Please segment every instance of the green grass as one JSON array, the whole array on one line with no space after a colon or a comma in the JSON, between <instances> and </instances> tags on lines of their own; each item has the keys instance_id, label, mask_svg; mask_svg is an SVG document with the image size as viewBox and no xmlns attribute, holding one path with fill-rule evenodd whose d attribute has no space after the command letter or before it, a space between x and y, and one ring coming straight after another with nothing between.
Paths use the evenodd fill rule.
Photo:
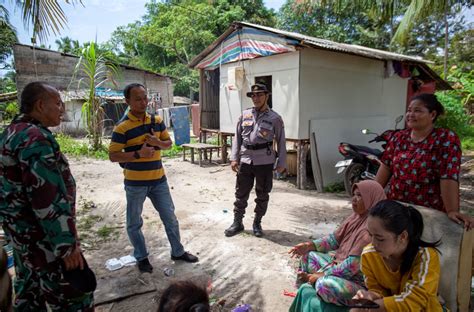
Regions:
<instances>
[{"instance_id":1,"label":"green grass","mask_svg":"<svg viewBox=\"0 0 474 312\"><path fill-rule=\"evenodd\" d=\"M162 150L161 153L162 156L171 158L180 156L181 154L182 156L182 150L183 148L174 144L173 144L171 148L166 150Z\"/></svg>"},{"instance_id":2,"label":"green grass","mask_svg":"<svg viewBox=\"0 0 474 312\"><path fill-rule=\"evenodd\" d=\"M114 227L110 227L106 225L103 226L97 230L97 236L103 241L108 241L111 237L113 235L116 233L116 229Z\"/></svg>"},{"instance_id":3,"label":"green grass","mask_svg":"<svg viewBox=\"0 0 474 312\"><path fill-rule=\"evenodd\" d=\"M104 160L108 160L108 147L104 143L99 150L95 151L91 150L87 143L71 137L67 135L63 134L57 134L55 137L59 144L62 152L69 156L81 157L79 156L94 158ZM174 143L170 149L161 151L163 157L173 158L182 155L182 147L175 145ZM195 143L198 141L194 138L192 138L190 143Z\"/></svg>"},{"instance_id":4,"label":"green grass","mask_svg":"<svg viewBox=\"0 0 474 312\"><path fill-rule=\"evenodd\" d=\"M336 182L326 185L323 190L324 192L333 193L340 193L345 192L344 184L341 180L341 182Z\"/></svg>"},{"instance_id":5,"label":"green grass","mask_svg":"<svg viewBox=\"0 0 474 312\"><path fill-rule=\"evenodd\" d=\"M96 223L97 223L103 220L104 219L100 216L98 215L88 215L77 219L78 220L77 225L79 231L88 231L92 229Z\"/></svg>"},{"instance_id":6,"label":"green grass","mask_svg":"<svg viewBox=\"0 0 474 312\"><path fill-rule=\"evenodd\" d=\"M57 134L55 137L59 144L62 152L68 155L77 157L82 156L104 160L109 160L108 153L108 147L103 144L101 148L97 151L93 151L86 142L83 142L64 134Z\"/></svg>"}]
</instances>

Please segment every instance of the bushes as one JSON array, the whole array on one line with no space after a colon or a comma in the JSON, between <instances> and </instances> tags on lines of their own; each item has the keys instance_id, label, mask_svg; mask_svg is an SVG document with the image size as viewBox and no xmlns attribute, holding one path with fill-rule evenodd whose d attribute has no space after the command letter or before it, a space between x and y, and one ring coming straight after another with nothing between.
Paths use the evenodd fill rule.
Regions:
<instances>
[{"instance_id":1,"label":"bushes","mask_svg":"<svg viewBox=\"0 0 474 312\"><path fill-rule=\"evenodd\" d=\"M18 105L16 101L12 101L14 102L8 102L0 105L0 111L3 111L3 119L5 120L9 120L13 119L14 116L19 113L19 110Z\"/></svg>"},{"instance_id":2,"label":"bushes","mask_svg":"<svg viewBox=\"0 0 474 312\"><path fill-rule=\"evenodd\" d=\"M463 71L454 66L450 70L448 80L452 83L454 90L442 92L437 92L436 95L445 108L445 115L440 117L437 122L437 126L448 128L456 132L461 139L463 150L474 149L474 125L471 124L473 118L466 112L466 106L472 99L474 91L474 71Z\"/></svg>"},{"instance_id":3,"label":"bushes","mask_svg":"<svg viewBox=\"0 0 474 312\"><path fill-rule=\"evenodd\" d=\"M448 128L456 132L460 137L462 139L468 135L470 131L471 125L470 126L471 117L467 113L465 109L462 104L462 98L455 89L454 91L440 92L436 94L439 100L443 105L445 109L445 114L438 119L437 124L438 126Z\"/></svg>"},{"instance_id":4,"label":"bushes","mask_svg":"<svg viewBox=\"0 0 474 312\"><path fill-rule=\"evenodd\" d=\"M107 146L103 145L98 149L94 151L90 148L88 143L79 141L67 135L59 133L55 137L59 144L62 152L68 155L77 156L75 157L84 156L99 159L105 160L109 159L108 154L108 150Z\"/></svg>"}]
</instances>

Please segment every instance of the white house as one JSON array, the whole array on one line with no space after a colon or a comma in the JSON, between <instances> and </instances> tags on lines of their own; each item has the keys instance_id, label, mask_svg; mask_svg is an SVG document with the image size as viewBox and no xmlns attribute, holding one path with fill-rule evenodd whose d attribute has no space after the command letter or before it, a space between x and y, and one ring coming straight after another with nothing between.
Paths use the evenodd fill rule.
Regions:
<instances>
[{"instance_id":1,"label":"white house","mask_svg":"<svg viewBox=\"0 0 474 312\"><path fill-rule=\"evenodd\" d=\"M366 145L369 138L361 133L361 128L368 128L378 133L394 126L396 117L405 113L408 97L417 92L432 92L436 89L450 89L449 85L427 66L427 62L422 59L359 46L339 43L248 23L236 22L211 45L190 62L189 66L201 70L200 101L202 108L202 128L217 129L224 133L233 133L238 117L244 109L252 106L252 102L245 94L255 82L265 82L272 92L271 107L283 117L288 142L294 142L298 147L299 172L306 173L304 168L306 148L311 139L312 169L320 168L320 186L329 184L338 178L334 166L341 157L338 152L338 144L343 141ZM298 187L304 187L304 180L300 173Z\"/></svg>"}]
</instances>

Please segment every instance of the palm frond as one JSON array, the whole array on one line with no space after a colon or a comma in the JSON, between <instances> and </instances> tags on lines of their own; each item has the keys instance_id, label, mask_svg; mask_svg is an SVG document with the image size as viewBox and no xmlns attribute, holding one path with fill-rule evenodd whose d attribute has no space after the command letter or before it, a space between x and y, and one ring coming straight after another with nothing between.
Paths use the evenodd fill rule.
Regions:
<instances>
[{"instance_id":1,"label":"palm frond","mask_svg":"<svg viewBox=\"0 0 474 312\"><path fill-rule=\"evenodd\" d=\"M57 0L16 0L16 6L21 7L23 22L26 28L33 27L33 37L37 35L41 42L45 42L52 32L55 35L59 35L61 30L66 26L67 19L61 6ZM66 0L66 4L73 4L78 3L82 4L82 0Z\"/></svg>"},{"instance_id":2,"label":"palm frond","mask_svg":"<svg viewBox=\"0 0 474 312\"><path fill-rule=\"evenodd\" d=\"M403 45L408 39L408 35L413 26L417 23L416 22L431 15L444 12L446 8L446 6L453 5L460 2L455 0L454 1L444 0L411 0L411 1L403 16L397 29L392 39L392 43L399 43Z\"/></svg>"}]
</instances>

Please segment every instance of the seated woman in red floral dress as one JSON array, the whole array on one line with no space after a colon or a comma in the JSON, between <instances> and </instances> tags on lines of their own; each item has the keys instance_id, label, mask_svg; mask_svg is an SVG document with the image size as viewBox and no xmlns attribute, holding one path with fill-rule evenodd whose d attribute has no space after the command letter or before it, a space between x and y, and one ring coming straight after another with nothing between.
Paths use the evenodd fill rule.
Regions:
<instances>
[{"instance_id":1,"label":"seated woman in red floral dress","mask_svg":"<svg viewBox=\"0 0 474 312\"><path fill-rule=\"evenodd\" d=\"M434 127L434 123L439 116L444 113L444 108L434 94L421 94L412 98L406 114L407 129L396 132L389 142L382 157L382 163L377 173L376 179L384 188L390 180L389 190L387 196L390 199L433 208L445 212L451 220L463 225L467 229L471 229L474 225L474 218L459 212L459 178L462 153L458 136L452 130Z\"/></svg>"}]
</instances>

